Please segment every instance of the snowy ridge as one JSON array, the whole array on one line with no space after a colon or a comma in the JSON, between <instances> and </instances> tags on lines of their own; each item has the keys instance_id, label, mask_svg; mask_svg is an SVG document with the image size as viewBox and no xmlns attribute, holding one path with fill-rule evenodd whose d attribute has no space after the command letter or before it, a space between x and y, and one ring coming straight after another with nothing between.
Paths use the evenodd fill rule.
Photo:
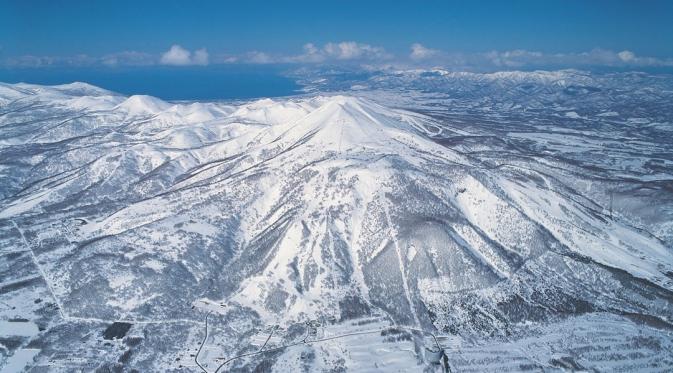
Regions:
<instances>
[{"instance_id":1,"label":"snowy ridge","mask_svg":"<svg viewBox=\"0 0 673 373\"><path fill-rule=\"evenodd\" d=\"M363 91L361 96L335 95L256 101L234 105L226 103L171 103L149 96L124 97L83 83L62 86L0 85L0 186L0 244L27 246L64 318L155 322L200 323L206 313L220 324L237 326L204 336L191 330L189 340L205 338L196 360L216 366L217 344L242 352L257 328L272 325L288 326L282 337L253 339L291 344L298 341L291 328L310 320L331 320L344 335L358 326L354 321L377 317L371 343L393 343L387 329L397 326L469 338L510 334L531 322L549 322L590 313L609 313L608 321L587 317L588 322L612 324L619 315L634 315L668 325L673 322L673 257L667 219L659 218L646 225L647 213L626 214L627 207L643 203L633 193L613 206L600 196L604 184L628 175L636 191L641 182L662 195L662 212L670 204L665 189L657 185L671 180L671 164L656 144L640 139L616 149L615 156L632 157L640 149L655 149L659 158L657 178L640 171L646 162L609 166L605 160L586 157L593 169L574 159L613 145L585 127L536 129L537 121L523 129L512 123L501 132L506 114L516 110L514 103L467 116L458 98L443 106L426 102L416 111L388 107ZM442 78L490 81L505 87L513 81L536 81L530 91L542 95L572 86L567 77L581 72L495 73L481 76L433 71ZM587 112L581 118L569 118L570 104L561 113L537 114L539 120L590 121L597 116ZM419 349L424 337L397 330L392 334ZM292 366L301 354L292 349L275 362L279 368ZM323 369L348 356L321 350ZM339 340L340 349L360 354L364 346ZM406 363L384 354L392 366L403 367ZM233 363L252 370L253 358ZM588 127L616 117L603 115ZM569 146L559 141L559 135L574 139ZM366 367L359 358L349 367ZM480 356L475 346L469 353Z\"/></svg>"}]
</instances>

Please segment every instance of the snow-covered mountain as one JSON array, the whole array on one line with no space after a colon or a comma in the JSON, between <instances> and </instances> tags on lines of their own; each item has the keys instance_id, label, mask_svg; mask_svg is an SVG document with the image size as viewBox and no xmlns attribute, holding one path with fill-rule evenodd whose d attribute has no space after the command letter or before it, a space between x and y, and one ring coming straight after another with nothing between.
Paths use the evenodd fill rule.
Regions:
<instances>
[{"instance_id":1,"label":"snow-covered mountain","mask_svg":"<svg viewBox=\"0 0 673 373\"><path fill-rule=\"evenodd\" d=\"M568 366L662 368L673 364L670 335L673 324L673 155L670 150L671 115L653 109L673 93L660 87L636 96L618 92L589 74L578 86L578 72L466 74L433 71L400 73L378 81L373 90L241 103L169 103L147 95L126 97L82 83L48 87L23 84L0 84L0 299L4 324L24 320L40 329L17 339L3 355L35 349L34 369L66 370L100 367L169 371L287 370L330 371L428 371L439 370L428 350L440 343L453 370L534 370ZM398 92L394 86L430 77L442 82L461 80L463 96L444 89ZM632 344L591 350L588 339L620 339ZM488 361L488 350L512 344L498 362ZM623 112L639 101L651 104L633 118ZM602 102L591 114L573 102ZM555 325L573 335L563 339L554 335ZM105 340L121 328L118 341ZM67 349L73 361L58 357ZM91 349L98 349L99 358L91 360ZM498 89L505 99L490 97ZM636 360L618 354L640 354ZM75 340L84 345L70 351Z\"/></svg>"}]
</instances>

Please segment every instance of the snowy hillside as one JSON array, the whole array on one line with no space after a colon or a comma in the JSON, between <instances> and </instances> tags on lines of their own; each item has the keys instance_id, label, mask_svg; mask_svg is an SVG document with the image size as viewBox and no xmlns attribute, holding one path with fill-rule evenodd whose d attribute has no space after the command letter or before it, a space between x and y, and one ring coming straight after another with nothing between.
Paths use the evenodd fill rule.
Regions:
<instances>
[{"instance_id":1,"label":"snowy hillside","mask_svg":"<svg viewBox=\"0 0 673 373\"><path fill-rule=\"evenodd\" d=\"M26 368L65 371L101 367L161 371L411 371L490 371L594 368L599 370L670 369L673 365L673 150L672 78L627 75L602 78L574 71L480 74L409 70L372 78L356 97L339 84L313 88L331 93L243 103L171 103L149 96L126 97L82 83L54 86L0 83L0 326L7 324L0 364L17 364L16 357L27 356ZM430 351L439 345L447 353L444 365L434 364ZM488 357L500 348L509 351L494 361ZM607 347L592 350L594 341ZM401 85L417 89L399 91Z\"/></svg>"}]
</instances>

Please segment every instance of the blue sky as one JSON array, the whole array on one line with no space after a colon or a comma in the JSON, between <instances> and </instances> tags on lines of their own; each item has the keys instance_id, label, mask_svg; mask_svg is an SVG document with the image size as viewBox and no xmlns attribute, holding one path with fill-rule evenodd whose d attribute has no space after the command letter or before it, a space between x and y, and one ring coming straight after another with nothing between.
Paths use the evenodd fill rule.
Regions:
<instances>
[{"instance_id":1,"label":"blue sky","mask_svg":"<svg viewBox=\"0 0 673 373\"><path fill-rule=\"evenodd\" d=\"M599 65L670 66L673 62L673 1L572 1L327 1L104 1L0 1L0 64L6 67L43 67L53 65L86 66L151 65L207 65L229 63L362 63L454 65L460 67L485 64L514 69L527 64L545 66Z\"/></svg>"}]
</instances>

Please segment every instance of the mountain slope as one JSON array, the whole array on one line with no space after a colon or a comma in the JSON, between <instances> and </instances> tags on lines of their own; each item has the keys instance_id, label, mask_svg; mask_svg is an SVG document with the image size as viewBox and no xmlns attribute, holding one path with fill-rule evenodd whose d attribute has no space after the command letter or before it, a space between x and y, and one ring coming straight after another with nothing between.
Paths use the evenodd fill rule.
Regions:
<instances>
[{"instance_id":1,"label":"mountain slope","mask_svg":"<svg viewBox=\"0 0 673 373\"><path fill-rule=\"evenodd\" d=\"M5 85L0 140L1 224L7 238L19 234L34 256L64 316L77 319L130 320L144 322L185 320L199 323L206 311L225 321L245 317L251 325L292 325L308 319L331 318L342 321L379 315L396 325L464 336L507 335L524 321L547 321L590 313L641 315L668 324L672 319L673 256L662 240L613 217L549 170L517 162L495 165L434 137L446 125L428 116L386 107L366 98L331 96L278 101L264 100L236 106L221 104L173 104L145 96L122 97L90 87L73 89ZM223 343L233 343L234 337L215 336Z\"/></svg>"}]
</instances>

